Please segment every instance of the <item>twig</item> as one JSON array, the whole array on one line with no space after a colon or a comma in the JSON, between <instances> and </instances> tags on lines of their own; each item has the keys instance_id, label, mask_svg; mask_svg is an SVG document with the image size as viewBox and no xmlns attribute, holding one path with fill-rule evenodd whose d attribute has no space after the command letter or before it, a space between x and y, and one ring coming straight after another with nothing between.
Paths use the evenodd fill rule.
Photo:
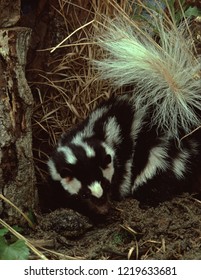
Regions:
<instances>
[{"instance_id":1,"label":"twig","mask_svg":"<svg viewBox=\"0 0 201 280\"><path fill-rule=\"evenodd\" d=\"M78 31L89 25L95 21L93 20L89 22L80 27L75 30L68 36L63 40L56 46L49 52L52 53L58 48L67 40L74 34Z\"/></svg>"}]
</instances>

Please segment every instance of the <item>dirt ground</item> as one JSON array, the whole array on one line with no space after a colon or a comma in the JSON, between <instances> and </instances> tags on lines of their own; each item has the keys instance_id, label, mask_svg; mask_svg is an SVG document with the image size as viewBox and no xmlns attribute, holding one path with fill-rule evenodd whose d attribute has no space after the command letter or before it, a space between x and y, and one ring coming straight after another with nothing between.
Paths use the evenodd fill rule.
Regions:
<instances>
[{"instance_id":1,"label":"dirt ground","mask_svg":"<svg viewBox=\"0 0 201 280\"><path fill-rule=\"evenodd\" d=\"M45 255L51 259L69 259L73 258L78 259L153 259L162 260L183 259L201 259L201 201L186 193L169 201L164 202L155 208L141 209L137 200L133 199L127 199L120 202L115 202L110 212L104 220L93 222L87 218L69 209L58 209L48 214L43 214L39 219L39 225L34 233L33 244L47 247L50 251L44 251Z\"/></svg>"}]
</instances>

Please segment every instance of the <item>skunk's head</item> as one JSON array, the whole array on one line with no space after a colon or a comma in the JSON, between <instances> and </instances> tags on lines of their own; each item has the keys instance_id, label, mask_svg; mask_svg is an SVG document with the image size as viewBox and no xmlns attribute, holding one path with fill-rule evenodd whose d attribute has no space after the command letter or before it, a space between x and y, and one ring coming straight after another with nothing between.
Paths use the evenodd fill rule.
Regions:
<instances>
[{"instance_id":1,"label":"skunk's head","mask_svg":"<svg viewBox=\"0 0 201 280\"><path fill-rule=\"evenodd\" d=\"M85 139L85 140L77 142L70 141L69 143L60 143L49 160L48 162L49 172L52 180L59 181L64 190L71 196L77 199L77 203L81 203L89 209L86 209L96 214L106 215L109 209L109 196L111 189L111 183L114 172L114 168L113 164L114 158L114 151L103 142L95 139Z\"/></svg>"}]
</instances>

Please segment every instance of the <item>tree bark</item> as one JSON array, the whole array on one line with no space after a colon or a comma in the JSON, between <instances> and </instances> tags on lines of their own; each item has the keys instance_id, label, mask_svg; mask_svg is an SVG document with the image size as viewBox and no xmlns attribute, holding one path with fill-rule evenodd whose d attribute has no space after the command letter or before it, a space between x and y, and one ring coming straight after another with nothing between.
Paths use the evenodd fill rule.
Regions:
<instances>
[{"instance_id":1,"label":"tree bark","mask_svg":"<svg viewBox=\"0 0 201 280\"><path fill-rule=\"evenodd\" d=\"M33 105L33 98L25 77L25 71L26 57L31 31L29 28L21 27L14 27L6 29L0 29L0 192L24 212L30 210L34 209L37 201L36 197L35 182L34 168L32 152L32 137L31 120ZM0 213L8 222L20 224L19 216L14 208L11 207L0 199Z\"/></svg>"},{"instance_id":2,"label":"tree bark","mask_svg":"<svg viewBox=\"0 0 201 280\"><path fill-rule=\"evenodd\" d=\"M17 22L20 18L21 0L0 0L0 26L3 27L8 27L12 26L17 23Z\"/></svg>"}]
</instances>

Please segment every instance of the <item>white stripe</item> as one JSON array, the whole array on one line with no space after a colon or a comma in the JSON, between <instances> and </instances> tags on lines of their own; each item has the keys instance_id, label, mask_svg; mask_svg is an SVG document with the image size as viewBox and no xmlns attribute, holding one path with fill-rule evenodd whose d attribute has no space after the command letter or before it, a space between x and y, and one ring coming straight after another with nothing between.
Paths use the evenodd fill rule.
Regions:
<instances>
[{"instance_id":1,"label":"white stripe","mask_svg":"<svg viewBox=\"0 0 201 280\"><path fill-rule=\"evenodd\" d=\"M81 146L85 151L87 156L89 157L93 157L95 156L95 152L92 147L91 147L86 143L84 142L83 138L88 138L93 136L94 134L93 130L94 128L95 123L104 115L104 113L108 111L110 107L105 107L107 106L98 108L94 111L93 111L89 117L89 119L88 123L84 128L82 131L78 132L74 138L72 140L72 144L79 146Z\"/></svg>"},{"instance_id":2,"label":"white stripe","mask_svg":"<svg viewBox=\"0 0 201 280\"><path fill-rule=\"evenodd\" d=\"M145 183L150 179L154 177L157 173L157 171L161 170L165 171L168 167L167 158L167 152L165 147L158 146L151 149L149 155L148 162L143 171L139 174L135 180L134 185L132 188L132 192L134 192L137 188Z\"/></svg>"},{"instance_id":3,"label":"white stripe","mask_svg":"<svg viewBox=\"0 0 201 280\"><path fill-rule=\"evenodd\" d=\"M57 172L56 167L52 159L50 159L47 163L49 170L49 172L53 180L58 181L60 181L62 179L59 173Z\"/></svg>"},{"instance_id":4,"label":"white stripe","mask_svg":"<svg viewBox=\"0 0 201 280\"><path fill-rule=\"evenodd\" d=\"M80 138L81 137L75 136L72 141L72 145L73 143L74 145L82 147L85 151L87 156L90 158L95 156L95 152L93 148L91 147Z\"/></svg>"},{"instance_id":5,"label":"white stripe","mask_svg":"<svg viewBox=\"0 0 201 280\"><path fill-rule=\"evenodd\" d=\"M89 117L89 121L88 126L92 129L93 129L95 124L97 121L98 120L102 117L103 117L104 113L105 113L110 110L110 107L112 106L105 107L107 106L103 106L103 107L98 108L94 111L93 111Z\"/></svg>"},{"instance_id":6,"label":"white stripe","mask_svg":"<svg viewBox=\"0 0 201 280\"><path fill-rule=\"evenodd\" d=\"M125 168L126 167L125 173L124 175L122 184L120 186L120 193L121 197L124 197L130 194L131 194L131 184L132 168L132 163L133 159L132 158L130 159L126 162Z\"/></svg>"},{"instance_id":7,"label":"white stripe","mask_svg":"<svg viewBox=\"0 0 201 280\"><path fill-rule=\"evenodd\" d=\"M104 126L105 134L106 138L106 142L111 146L115 146L113 145L116 144L120 143L121 139L120 132L120 127L115 117L109 117L107 121Z\"/></svg>"},{"instance_id":8,"label":"white stripe","mask_svg":"<svg viewBox=\"0 0 201 280\"><path fill-rule=\"evenodd\" d=\"M133 121L131 129L131 135L134 142L135 143L139 133L143 127L144 122L143 119L146 114L145 109L137 109L139 110L135 110L137 111L135 112Z\"/></svg>"},{"instance_id":9,"label":"white stripe","mask_svg":"<svg viewBox=\"0 0 201 280\"><path fill-rule=\"evenodd\" d=\"M179 179L183 178L185 174L187 167L187 165L189 157L189 152L185 151L181 151L176 159L174 159L173 164L173 171L176 177Z\"/></svg>"},{"instance_id":10,"label":"white stripe","mask_svg":"<svg viewBox=\"0 0 201 280\"><path fill-rule=\"evenodd\" d=\"M93 136L94 135L94 131L93 131L95 123L103 116L105 112L106 112L111 108L105 106L103 107L98 108L89 115L89 120L85 127L81 130L83 131L79 131L74 138L74 140L75 142L80 139L83 141L83 138L89 138Z\"/></svg>"},{"instance_id":11,"label":"white stripe","mask_svg":"<svg viewBox=\"0 0 201 280\"><path fill-rule=\"evenodd\" d=\"M58 152L62 152L65 156L65 159L67 163L72 164L76 164L77 160L77 159L70 148L65 146L59 146L57 149Z\"/></svg>"}]
</instances>

